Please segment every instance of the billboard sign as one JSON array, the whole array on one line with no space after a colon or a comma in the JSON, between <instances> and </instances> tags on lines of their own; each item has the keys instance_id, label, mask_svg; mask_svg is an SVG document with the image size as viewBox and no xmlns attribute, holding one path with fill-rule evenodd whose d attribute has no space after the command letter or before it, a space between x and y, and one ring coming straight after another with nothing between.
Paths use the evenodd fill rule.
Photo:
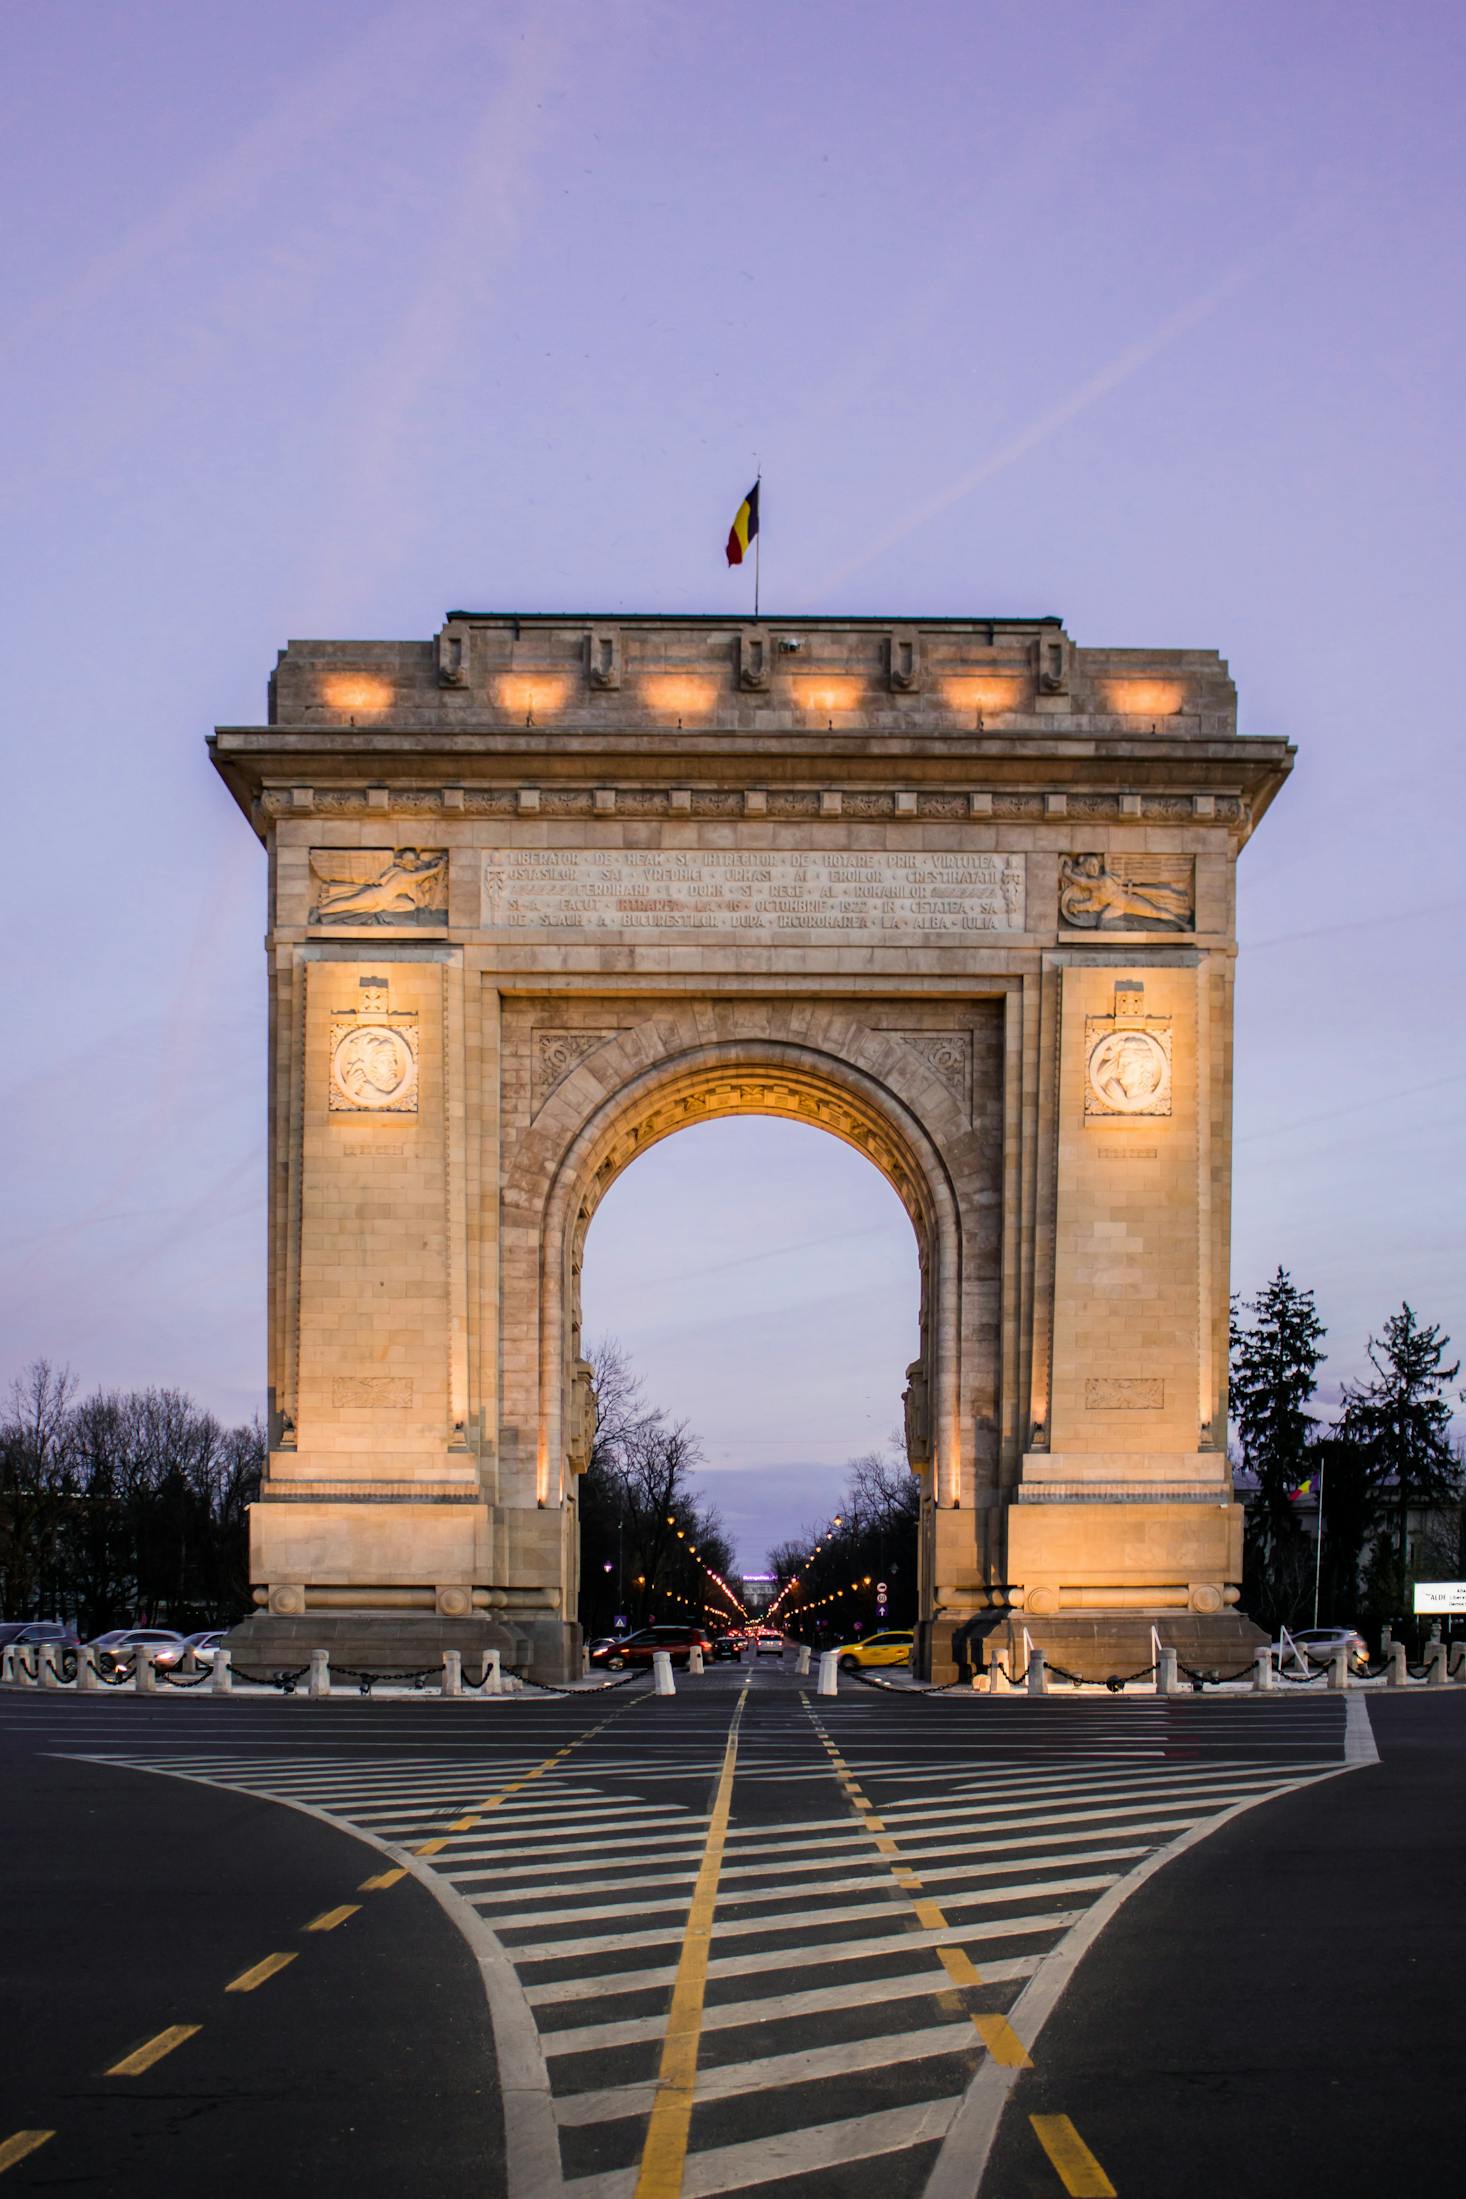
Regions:
<instances>
[{"instance_id":1,"label":"billboard sign","mask_svg":"<svg viewBox=\"0 0 1466 2199\"><path fill-rule=\"evenodd\" d=\"M1416 1582L1414 1589L1414 1611L1418 1614L1466 1613L1466 1581L1442 1582Z\"/></svg>"}]
</instances>

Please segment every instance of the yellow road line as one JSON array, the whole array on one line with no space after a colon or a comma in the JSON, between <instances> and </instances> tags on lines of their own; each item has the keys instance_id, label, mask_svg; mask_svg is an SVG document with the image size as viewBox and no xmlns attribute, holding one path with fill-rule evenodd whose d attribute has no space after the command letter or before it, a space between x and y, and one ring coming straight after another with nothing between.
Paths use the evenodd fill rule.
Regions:
<instances>
[{"instance_id":1,"label":"yellow road line","mask_svg":"<svg viewBox=\"0 0 1466 2199\"><path fill-rule=\"evenodd\" d=\"M983 1983L982 1977L964 1950L953 1947L944 1947L937 1950L940 1959L954 1985L961 1987L976 1987Z\"/></svg>"},{"instance_id":2,"label":"yellow road line","mask_svg":"<svg viewBox=\"0 0 1466 2199\"><path fill-rule=\"evenodd\" d=\"M730 1812L740 1724L750 1683L746 1679L731 1721L722 1766L676 1974L652 2109L633 2199L680 2199L694 2096L714 1910Z\"/></svg>"},{"instance_id":3,"label":"yellow road line","mask_svg":"<svg viewBox=\"0 0 1466 2199\"><path fill-rule=\"evenodd\" d=\"M554 1751L542 1762L521 1777L474 1806L474 1811L451 1823L448 1828L449 1833L472 1830L480 1821L482 1815L497 1809L545 1774L553 1770L577 1749L593 1738L618 1716L635 1706L628 1703L619 1705L597 1724L571 1742ZM429 1857L439 1854L448 1844L447 1833L418 1844L412 1851L418 1856Z\"/></svg>"},{"instance_id":4,"label":"yellow road line","mask_svg":"<svg viewBox=\"0 0 1466 2199\"><path fill-rule=\"evenodd\" d=\"M344 1904L324 1912L309 1922L303 1929L309 1932L326 1932L334 1929L359 1912L360 1904Z\"/></svg>"},{"instance_id":5,"label":"yellow road line","mask_svg":"<svg viewBox=\"0 0 1466 2199\"><path fill-rule=\"evenodd\" d=\"M402 1880L407 1874L404 1867L394 1867L370 1877L362 1883L358 1890L365 1891L386 1890Z\"/></svg>"},{"instance_id":6,"label":"yellow road line","mask_svg":"<svg viewBox=\"0 0 1466 2199\"><path fill-rule=\"evenodd\" d=\"M104 2072L108 2077L141 2075L203 2028L199 2024L171 2025Z\"/></svg>"},{"instance_id":7,"label":"yellow road line","mask_svg":"<svg viewBox=\"0 0 1466 2199\"><path fill-rule=\"evenodd\" d=\"M1030 2123L1071 2199L1116 2199L1115 2187L1066 2115L1029 2115Z\"/></svg>"},{"instance_id":8,"label":"yellow road line","mask_svg":"<svg viewBox=\"0 0 1466 2199\"><path fill-rule=\"evenodd\" d=\"M15 2133L8 2139L0 2143L0 2173L14 2166L34 2152L57 2134L52 2130L23 2130Z\"/></svg>"},{"instance_id":9,"label":"yellow road line","mask_svg":"<svg viewBox=\"0 0 1466 2199\"><path fill-rule=\"evenodd\" d=\"M1030 2057L1006 2016L1000 2013L977 2013L972 2016L973 2023L994 2061L1005 2067L1014 2068L1026 2068L1032 2066Z\"/></svg>"},{"instance_id":10,"label":"yellow road line","mask_svg":"<svg viewBox=\"0 0 1466 2199\"><path fill-rule=\"evenodd\" d=\"M224 1989L232 1993L253 1991L281 1971L296 1959L295 1952L284 1952L270 1955L235 1978Z\"/></svg>"}]
</instances>

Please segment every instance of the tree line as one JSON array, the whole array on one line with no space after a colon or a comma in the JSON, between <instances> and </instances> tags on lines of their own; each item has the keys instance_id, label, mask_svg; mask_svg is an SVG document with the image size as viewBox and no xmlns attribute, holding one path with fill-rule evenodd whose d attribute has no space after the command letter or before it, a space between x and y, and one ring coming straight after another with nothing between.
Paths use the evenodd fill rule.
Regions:
<instances>
[{"instance_id":1,"label":"tree line","mask_svg":"<svg viewBox=\"0 0 1466 2199\"><path fill-rule=\"evenodd\" d=\"M265 1434L258 1421L229 1428L178 1390L98 1391L83 1397L71 1372L39 1359L13 1381L0 1417L0 1617L71 1619L85 1639L118 1625L157 1624L188 1630L235 1619L249 1610L247 1507L259 1492L265 1460Z\"/></svg>"},{"instance_id":2,"label":"tree line","mask_svg":"<svg viewBox=\"0 0 1466 2199\"><path fill-rule=\"evenodd\" d=\"M710 1576L723 1576L736 1596L734 1556L717 1513L699 1491L695 1477L702 1458L700 1442L686 1422L674 1422L646 1401L643 1385L618 1341L610 1339L587 1349L594 1376L598 1421L589 1463L578 1488L581 1547L580 1621L587 1640L612 1632L618 1616L632 1628L653 1623L736 1621L736 1610Z\"/></svg>"},{"instance_id":3,"label":"tree line","mask_svg":"<svg viewBox=\"0 0 1466 2199\"><path fill-rule=\"evenodd\" d=\"M1466 1461L1452 1435L1452 1405L1447 1393L1459 1374L1459 1361L1447 1363L1450 1338L1405 1303L1366 1344L1367 1376L1342 1385L1340 1410L1328 1421L1312 1411L1326 1334L1311 1290L1299 1287L1281 1266L1256 1297L1232 1302L1231 1410L1240 1462L1256 1485L1246 1520L1242 1608L1266 1628L1312 1624L1316 1596L1320 1622L1414 1631L1413 1590L1416 1580L1466 1577ZM1299 1499L1319 1504L1321 1542L1306 1532Z\"/></svg>"},{"instance_id":4,"label":"tree line","mask_svg":"<svg viewBox=\"0 0 1466 2199\"><path fill-rule=\"evenodd\" d=\"M791 1632L814 1641L871 1632L882 1626L910 1628L916 1620L918 1534L921 1484L910 1468L900 1438L892 1437L886 1451L869 1453L848 1463L846 1485L830 1518L805 1527L799 1538L776 1546L769 1554L768 1569L775 1577L774 1595ZM883 1583L888 1590L885 1619L880 1618L878 1590Z\"/></svg>"}]
</instances>

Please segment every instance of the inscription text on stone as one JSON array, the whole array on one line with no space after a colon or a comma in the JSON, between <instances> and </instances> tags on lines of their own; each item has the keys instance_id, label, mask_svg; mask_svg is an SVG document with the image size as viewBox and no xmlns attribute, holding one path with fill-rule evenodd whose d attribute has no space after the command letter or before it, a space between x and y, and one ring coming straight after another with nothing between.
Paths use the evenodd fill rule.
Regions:
<instances>
[{"instance_id":1,"label":"inscription text on stone","mask_svg":"<svg viewBox=\"0 0 1466 2199\"><path fill-rule=\"evenodd\" d=\"M758 933L959 934L1020 931L1024 925L1024 858L1020 855L956 851L596 850L508 849L485 858L483 923L490 930L661 931L709 930Z\"/></svg>"}]
</instances>

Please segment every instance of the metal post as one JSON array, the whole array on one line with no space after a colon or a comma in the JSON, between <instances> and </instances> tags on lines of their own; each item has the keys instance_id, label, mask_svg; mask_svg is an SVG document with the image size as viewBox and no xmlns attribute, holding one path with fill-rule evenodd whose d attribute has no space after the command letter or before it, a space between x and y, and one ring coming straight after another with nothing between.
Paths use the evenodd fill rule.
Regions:
<instances>
[{"instance_id":1,"label":"metal post","mask_svg":"<svg viewBox=\"0 0 1466 2199\"><path fill-rule=\"evenodd\" d=\"M461 1694L462 1672L462 1652L457 1650L448 1650L443 1653L441 1691L444 1698L458 1698Z\"/></svg>"},{"instance_id":2,"label":"metal post","mask_svg":"<svg viewBox=\"0 0 1466 2199\"><path fill-rule=\"evenodd\" d=\"M659 1696L669 1697L675 1695L676 1690L670 1655L667 1651L653 1651L653 1666L655 1693Z\"/></svg>"},{"instance_id":3,"label":"metal post","mask_svg":"<svg viewBox=\"0 0 1466 2199\"><path fill-rule=\"evenodd\" d=\"M1046 1694L1046 1671L1044 1651L1035 1645L1030 1645L1029 1660L1027 1674L1027 1693L1032 1696L1042 1696Z\"/></svg>"},{"instance_id":4,"label":"metal post","mask_svg":"<svg viewBox=\"0 0 1466 2199\"><path fill-rule=\"evenodd\" d=\"M838 1692L838 1655L835 1650L821 1652L818 1671L817 1693L822 1696L835 1696Z\"/></svg>"},{"instance_id":5,"label":"metal post","mask_svg":"<svg viewBox=\"0 0 1466 2199\"><path fill-rule=\"evenodd\" d=\"M212 1666L210 1692L216 1694L228 1694L232 1692L232 1652L220 1646L215 1650Z\"/></svg>"}]
</instances>

